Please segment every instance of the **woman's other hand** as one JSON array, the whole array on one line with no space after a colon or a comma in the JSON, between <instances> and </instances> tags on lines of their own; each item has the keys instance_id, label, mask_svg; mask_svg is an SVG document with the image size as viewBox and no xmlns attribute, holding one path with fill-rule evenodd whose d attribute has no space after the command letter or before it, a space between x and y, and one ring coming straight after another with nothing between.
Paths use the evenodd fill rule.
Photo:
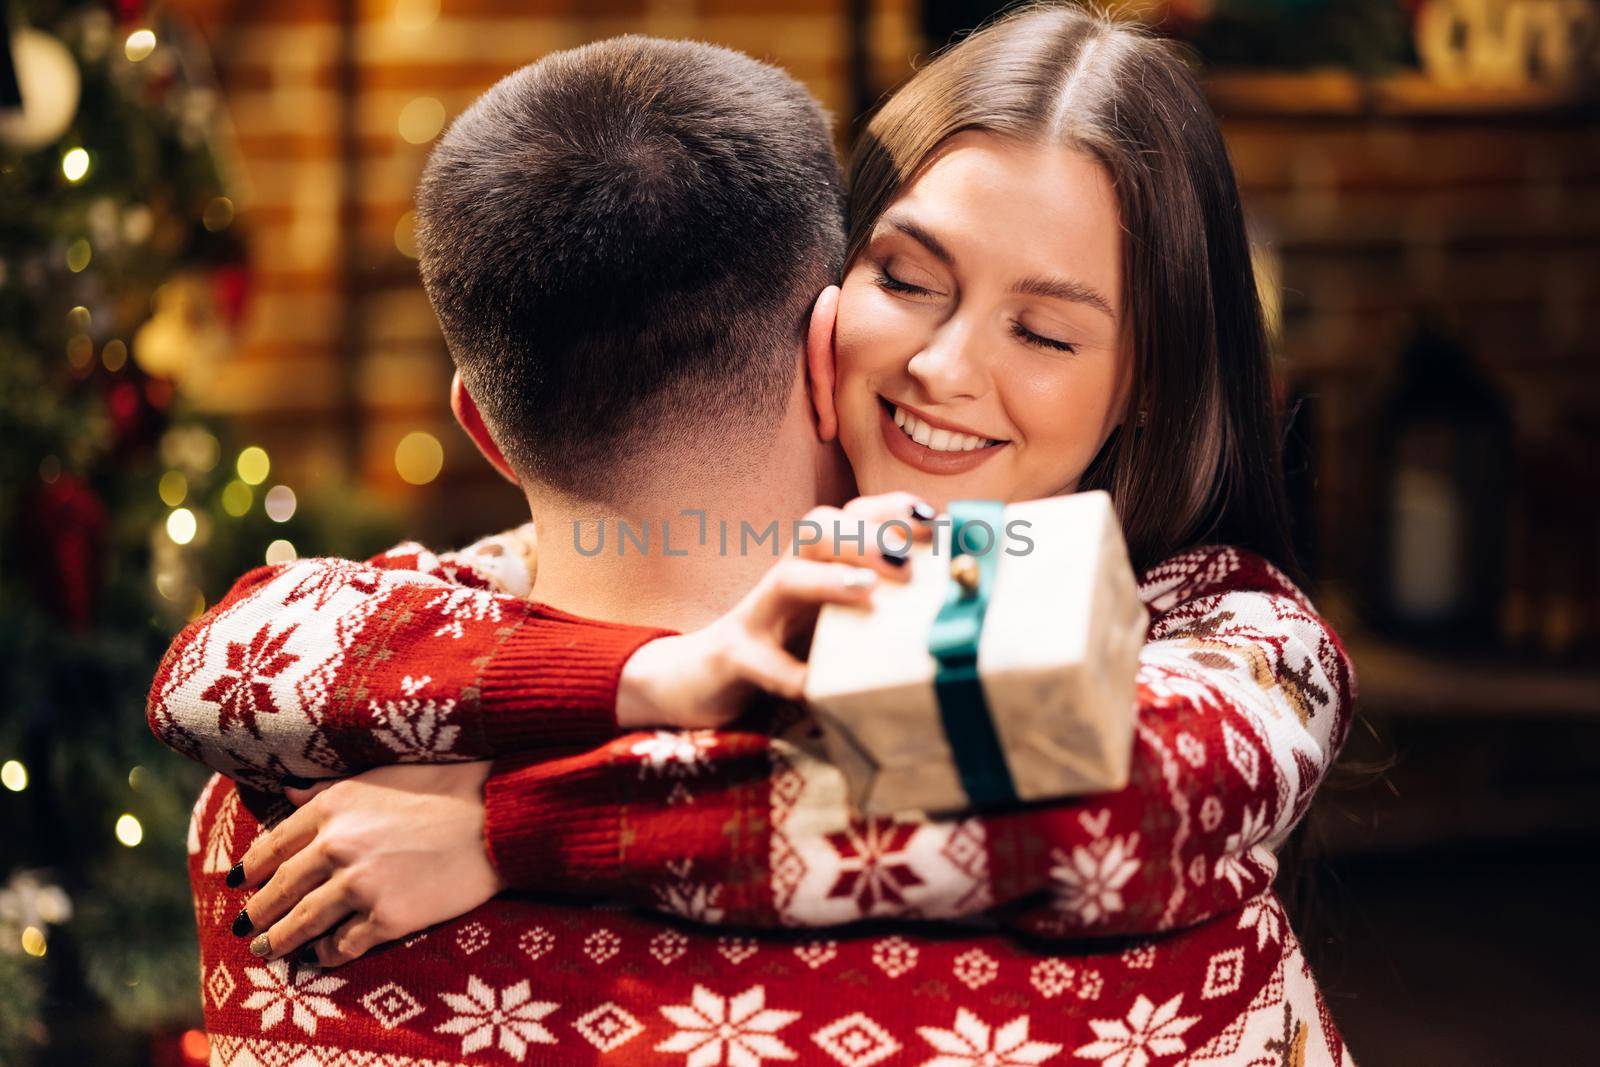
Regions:
<instances>
[{"instance_id":1,"label":"woman's other hand","mask_svg":"<svg viewBox=\"0 0 1600 1067\"><path fill-rule=\"evenodd\" d=\"M305 949L298 958L330 967L353 961L374 947L468 912L505 888L485 850L483 786L491 764L489 762L388 766L305 790L287 791L299 809L255 841L229 877L238 884L261 887L248 901L235 924L234 933L252 937L251 951L272 960Z\"/></svg>"},{"instance_id":2,"label":"woman's other hand","mask_svg":"<svg viewBox=\"0 0 1600 1067\"><path fill-rule=\"evenodd\" d=\"M734 609L703 629L646 643L626 662L619 680L617 711L619 725L628 730L648 727L717 728L736 720L757 691L799 701L803 693L806 667L794 650L808 639L820 607L826 603L867 604L878 580L907 580L909 543L931 539L934 509L907 492L856 498L842 508L816 507L798 525L793 554L781 559Z\"/></svg>"}]
</instances>

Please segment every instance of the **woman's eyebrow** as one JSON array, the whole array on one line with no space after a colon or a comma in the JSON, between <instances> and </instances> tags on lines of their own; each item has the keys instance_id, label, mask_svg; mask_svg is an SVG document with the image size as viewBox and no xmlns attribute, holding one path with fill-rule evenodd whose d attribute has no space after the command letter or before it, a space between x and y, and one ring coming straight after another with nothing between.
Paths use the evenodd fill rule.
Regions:
<instances>
[{"instance_id":1,"label":"woman's eyebrow","mask_svg":"<svg viewBox=\"0 0 1600 1067\"><path fill-rule=\"evenodd\" d=\"M912 238L924 246L931 253L948 267L954 268L954 258L947 248L931 232L903 214L897 213L888 213L884 219L884 223L891 228Z\"/></svg>"},{"instance_id":2,"label":"woman's eyebrow","mask_svg":"<svg viewBox=\"0 0 1600 1067\"><path fill-rule=\"evenodd\" d=\"M1035 276L1030 276L1020 280L1011 287L1014 294L1054 298L1087 305L1096 308L1115 321L1116 315L1108 301L1095 289L1081 282Z\"/></svg>"},{"instance_id":3,"label":"woman's eyebrow","mask_svg":"<svg viewBox=\"0 0 1600 1067\"><path fill-rule=\"evenodd\" d=\"M1035 276L1029 276L1018 281L1010 290L1015 294L1054 298L1087 305L1101 311L1115 322L1117 316L1110 304L1099 291L1084 283L1068 280ZM883 218L884 225L914 239L948 267L954 269L954 257L943 243L924 227L903 213L889 212Z\"/></svg>"}]
</instances>

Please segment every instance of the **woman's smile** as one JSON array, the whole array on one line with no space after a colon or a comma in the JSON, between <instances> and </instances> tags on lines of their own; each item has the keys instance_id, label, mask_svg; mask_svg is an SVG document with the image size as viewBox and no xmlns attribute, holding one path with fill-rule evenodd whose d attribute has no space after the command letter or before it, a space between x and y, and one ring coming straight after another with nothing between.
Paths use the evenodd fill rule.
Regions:
<instances>
[{"instance_id":1,"label":"woman's smile","mask_svg":"<svg viewBox=\"0 0 1600 1067\"><path fill-rule=\"evenodd\" d=\"M879 423L888 452L896 459L923 472L948 475L968 472L987 462L1010 445L1010 441L993 439L879 396Z\"/></svg>"}]
</instances>

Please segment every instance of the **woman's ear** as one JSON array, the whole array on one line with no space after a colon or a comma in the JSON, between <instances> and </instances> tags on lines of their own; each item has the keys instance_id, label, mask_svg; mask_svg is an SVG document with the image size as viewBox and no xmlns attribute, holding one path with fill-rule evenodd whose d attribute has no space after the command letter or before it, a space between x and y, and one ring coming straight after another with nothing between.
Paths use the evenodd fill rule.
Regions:
<instances>
[{"instance_id":1,"label":"woman's ear","mask_svg":"<svg viewBox=\"0 0 1600 1067\"><path fill-rule=\"evenodd\" d=\"M500 474L515 485L521 484L501 450L489 434L478 408L463 384L458 370L453 376L450 392L451 409L456 419L480 452Z\"/></svg>"},{"instance_id":2,"label":"woman's ear","mask_svg":"<svg viewBox=\"0 0 1600 1067\"><path fill-rule=\"evenodd\" d=\"M818 297L811 316L806 342L806 358L810 393L817 420L818 438L825 442L834 440L838 434L838 420L834 400L835 370L835 326L841 290L838 286L828 286Z\"/></svg>"}]
</instances>

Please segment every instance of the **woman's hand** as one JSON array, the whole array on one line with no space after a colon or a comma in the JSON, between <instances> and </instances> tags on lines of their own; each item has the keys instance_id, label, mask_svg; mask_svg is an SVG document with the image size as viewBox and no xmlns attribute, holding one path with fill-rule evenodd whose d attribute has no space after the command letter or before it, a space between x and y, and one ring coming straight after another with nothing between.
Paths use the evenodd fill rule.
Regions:
<instances>
[{"instance_id":1,"label":"woman's hand","mask_svg":"<svg viewBox=\"0 0 1600 1067\"><path fill-rule=\"evenodd\" d=\"M483 787L489 762L383 767L308 790L288 791L298 810L256 840L229 876L230 883L262 887L248 901L233 928L238 936L253 936L251 952L273 960L305 947L300 959L330 967L352 961L376 946L465 913L505 888L485 851Z\"/></svg>"},{"instance_id":2,"label":"woman's hand","mask_svg":"<svg viewBox=\"0 0 1600 1067\"><path fill-rule=\"evenodd\" d=\"M717 728L735 720L758 690L796 701L803 695L806 669L793 647L808 640L820 607L825 603L866 604L879 577L903 581L908 577L910 542L930 539L934 509L910 493L894 493L858 498L841 508L819 507L805 515L808 544L797 539L795 554L780 560L733 610L701 630L647 642L626 663L619 680L617 711L619 725L628 730L646 727Z\"/></svg>"}]
</instances>

